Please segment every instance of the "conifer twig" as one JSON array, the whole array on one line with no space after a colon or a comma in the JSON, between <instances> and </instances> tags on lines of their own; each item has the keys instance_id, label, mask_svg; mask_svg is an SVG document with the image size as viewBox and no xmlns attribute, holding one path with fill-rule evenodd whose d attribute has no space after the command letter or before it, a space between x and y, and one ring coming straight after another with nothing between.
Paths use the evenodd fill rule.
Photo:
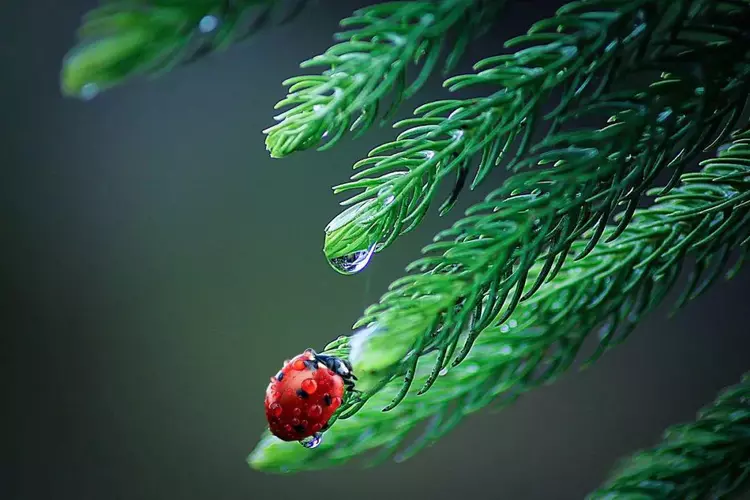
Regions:
<instances>
[{"instance_id":1,"label":"conifer twig","mask_svg":"<svg viewBox=\"0 0 750 500\"><path fill-rule=\"evenodd\" d=\"M344 464L362 454L377 451L373 464L394 454L398 460L406 459L449 432L466 416L491 404L504 406L532 388L551 383L571 368L585 340L596 331L599 347L581 366L590 366L608 350L625 340L644 316L662 304L667 294L674 289L687 259L696 261L674 310L703 294L725 272L727 280L737 274L750 250L750 130L737 135L729 148L722 151L717 157L703 162L701 172L681 174L681 184L656 200L652 207L636 210L629 225L615 242L603 239L594 250L579 260L566 260L555 278L517 308L506 322L492 321L484 330L464 362L436 375L433 369L442 353L434 351L425 355L426 363L416 367L409 396L387 413L381 407L399 396L404 386L392 379L358 408L358 403L343 408L318 449L313 454L294 443L283 443L267 433L247 460L253 468L277 472L326 468ZM372 331L351 336L346 351L341 351L341 338L334 347L355 362ZM403 448L409 433L423 423L428 424L423 434ZM534 278L544 273L544 262L536 262L530 273ZM588 240L581 238L572 244L575 251L584 250ZM389 345L383 341L375 354L388 356ZM740 254L735 264L729 268L730 258L736 250ZM609 224L603 235L613 235L617 227ZM418 393L436 377L430 392ZM355 370L363 380L368 376L360 371Z\"/></svg>"},{"instance_id":2,"label":"conifer twig","mask_svg":"<svg viewBox=\"0 0 750 500\"><path fill-rule=\"evenodd\" d=\"M551 125L546 135L554 137L561 126L578 115L617 111L617 92L623 88L622 82L638 78L652 80L654 71L671 71L676 64L679 78L699 64L707 46L724 43L736 46L746 43L747 5L732 1L707 2L703 0L592 0L571 2L560 9L555 16L532 25L527 34L505 42L508 47L519 47L515 53L487 58L474 65L477 73L452 77L444 82L452 91L478 85L498 86L496 92L472 99L447 99L426 104L415 109L415 116L394 125L403 129L395 140L375 148L353 167L357 170L350 181L334 187L334 193L357 192L341 203L347 208L327 226L324 252L331 262L373 249L374 253L383 251L402 235L414 229L426 215L439 187L451 177L455 179L451 195L438 207L441 215L451 210L465 185L473 189L480 185L492 169L501 164L513 171L529 168L529 162L522 162L534 144L534 135L543 123ZM580 132L579 139L595 138L596 131ZM543 115L542 108L552 102L555 109ZM561 94L552 101L555 91Z\"/></svg>"},{"instance_id":3,"label":"conifer twig","mask_svg":"<svg viewBox=\"0 0 750 500\"><path fill-rule=\"evenodd\" d=\"M61 75L61 89L64 95L86 99L90 99L100 92L122 84L138 76L156 77L182 65L193 62L210 53L220 51L251 36L271 22L271 14L284 2L280 0L104 0L101 5L86 14L78 31L78 44L65 55ZM279 23L291 20L301 11L306 0L298 0Z\"/></svg>"},{"instance_id":4,"label":"conifer twig","mask_svg":"<svg viewBox=\"0 0 750 500\"><path fill-rule=\"evenodd\" d=\"M670 166L677 173L704 147L726 136L727 122L731 125L740 114L749 94L750 66L744 40L740 37L735 44L721 44L702 48L700 81L695 79L692 66L684 75L668 74L642 92L612 94L603 100L609 109L620 109L604 129L557 133L546 140L538 152L523 160L528 164L552 163L556 167L517 173L483 202L471 208L463 219L436 237L436 242L425 247L425 255L407 267L409 274L395 281L377 303L369 307L354 327L377 324L391 342L404 346L401 359L389 367L380 362L380 355L357 358L361 370L397 373L404 376L404 389L388 408L393 408L405 395L420 357L431 350L439 351L433 374L450 364L457 365L465 358L481 331L493 320L505 321L520 303L529 299L546 280L552 280L570 254L581 259L603 238L612 241L626 228L636 205L659 172ZM605 235L604 230L611 215L621 203L627 204L616 231ZM589 239L585 247L572 249L572 242L588 231ZM544 264L539 276L530 276L531 267L542 258ZM371 394L379 386L363 389Z\"/></svg>"},{"instance_id":5,"label":"conifer twig","mask_svg":"<svg viewBox=\"0 0 750 500\"><path fill-rule=\"evenodd\" d=\"M604 485L588 496L586 500L620 500L640 498L656 498L667 500L699 499L703 498L720 499L736 498L748 488L750 476L750 372L741 377L740 382L721 391L714 402L700 411L695 421L670 427L664 434L663 441L650 449L641 451L622 463Z\"/></svg>"},{"instance_id":6,"label":"conifer twig","mask_svg":"<svg viewBox=\"0 0 750 500\"><path fill-rule=\"evenodd\" d=\"M275 118L280 122L264 131L268 135L265 144L273 157L283 157L295 152L318 146L319 150L331 148L348 132L355 131L355 137L363 133L377 120L386 121L402 102L420 90L439 63L442 53L447 51L443 72L452 70L470 41L485 32L506 0L438 0L434 1L396 1L373 5L359 10L340 24L349 30L334 35L338 43L324 53L302 63L301 68L326 67L321 74L300 76L288 79L283 84L290 87L288 96L277 104L276 108L291 107ZM459 29L458 38L446 51L446 36L454 28ZM411 63L421 66L416 76L409 82L407 71ZM392 101L388 111L381 114L383 99L391 95Z\"/></svg>"}]
</instances>

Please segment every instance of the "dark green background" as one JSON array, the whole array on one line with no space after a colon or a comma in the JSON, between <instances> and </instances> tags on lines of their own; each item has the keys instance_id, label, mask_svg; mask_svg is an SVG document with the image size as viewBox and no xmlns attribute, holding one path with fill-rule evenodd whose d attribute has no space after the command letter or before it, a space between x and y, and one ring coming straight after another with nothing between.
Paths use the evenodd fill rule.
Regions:
<instances>
[{"instance_id":1,"label":"dark green background","mask_svg":"<svg viewBox=\"0 0 750 500\"><path fill-rule=\"evenodd\" d=\"M348 330L365 306L376 300L433 235L487 191L464 195L455 212L441 220L433 213L417 230L401 239L357 277L342 277L329 268L322 255L323 228L339 209L330 187L347 179L353 162L396 134L385 127L324 153L308 152L273 161L264 149L262 129L272 124L273 106L285 94L280 81L299 73L298 63L328 48L338 20L368 1L327 1L314 2L293 24L266 30L247 43L151 82L140 82L110 92L86 103L60 97L57 73L81 16L95 1L5 0L0 7L0 128L3 298L2 354L10 396L2 406L11 423L3 426L0 498L12 500L292 499L304 496L366 499L451 498L576 499L598 486L619 457L656 442L665 426L688 419L722 387L735 382L750 365L747 319L748 273L717 287L670 321L665 308L646 319L626 344L613 351L589 371L569 375L551 387L538 390L498 415L482 411L426 452L405 463L364 470L354 468L288 476L267 475L249 469L244 460L264 428L263 390L283 359L310 346L318 348ZM462 71L479 58L499 51L503 40L524 32L531 22L551 13L556 4L512 0L502 23L468 53ZM418 104L444 95L438 78L401 110L404 117Z\"/></svg>"}]
</instances>

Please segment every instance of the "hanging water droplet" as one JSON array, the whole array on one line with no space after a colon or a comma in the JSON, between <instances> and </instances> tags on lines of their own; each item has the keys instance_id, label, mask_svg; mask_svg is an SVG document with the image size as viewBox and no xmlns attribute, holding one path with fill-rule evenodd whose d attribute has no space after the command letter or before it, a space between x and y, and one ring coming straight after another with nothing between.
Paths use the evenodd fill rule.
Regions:
<instances>
[{"instance_id":1,"label":"hanging water droplet","mask_svg":"<svg viewBox=\"0 0 750 500\"><path fill-rule=\"evenodd\" d=\"M303 439L299 441L305 448L312 449L317 448L321 444L322 440L322 434L318 432L313 435Z\"/></svg>"},{"instance_id":2,"label":"hanging water droplet","mask_svg":"<svg viewBox=\"0 0 750 500\"><path fill-rule=\"evenodd\" d=\"M87 83L83 85L80 91L80 97L85 100L90 100L94 98L99 92L99 86L95 83Z\"/></svg>"},{"instance_id":3,"label":"hanging water droplet","mask_svg":"<svg viewBox=\"0 0 750 500\"><path fill-rule=\"evenodd\" d=\"M218 26L219 20L216 16L212 15L206 15L200 20L199 25L199 30L203 33L208 33L214 31Z\"/></svg>"},{"instance_id":4,"label":"hanging water droplet","mask_svg":"<svg viewBox=\"0 0 750 500\"><path fill-rule=\"evenodd\" d=\"M500 328L500 331L503 333L507 333L509 330L510 329L508 325L507 324L503 324Z\"/></svg>"},{"instance_id":5,"label":"hanging water droplet","mask_svg":"<svg viewBox=\"0 0 750 500\"><path fill-rule=\"evenodd\" d=\"M443 376L447 375L448 371L448 368L446 367L444 368L442 368L439 372L439 376Z\"/></svg>"},{"instance_id":6,"label":"hanging water droplet","mask_svg":"<svg viewBox=\"0 0 750 500\"><path fill-rule=\"evenodd\" d=\"M368 264L375 250L375 245L371 245L368 249L356 251L351 254L345 256L334 258L329 260L330 265L337 271L342 274L349 275L355 274L363 270Z\"/></svg>"},{"instance_id":7,"label":"hanging water droplet","mask_svg":"<svg viewBox=\"0 0 750 500\"><path fill-rule=\"evenodd\" d=\"M511 319L508 323L508 324L511 328L515 328L517 325L517 321L515 319Z\"/></svg>"},{"instance_id":8,"label":"hanging water droplet","mask_svg":"<svg viewBox=\"0 0 750 500\"><path fill-rule=\"evenodd\" d=\"M512 350L512 348L511 347L506 345L501 348L499 352L504 355L508 355L511 354Z\"/></svg>"}]
</instances>

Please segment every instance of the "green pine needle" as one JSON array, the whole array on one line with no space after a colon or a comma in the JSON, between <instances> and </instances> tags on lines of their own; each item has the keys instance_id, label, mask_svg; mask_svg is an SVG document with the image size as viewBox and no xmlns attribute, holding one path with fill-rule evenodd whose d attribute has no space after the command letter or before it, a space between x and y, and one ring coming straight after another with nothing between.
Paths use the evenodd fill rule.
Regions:
<instances>
[{"instance_id":1,"label":"green pine needle","mask_svg":"<svg viewBox=\"0 0 750 500\"><path fill-rule=\"evenodd\" d=\"M350 30L334 35L338 43L324 53L302 63L301 68L326 67L321 74L300 76L288 79L283 84L290 87L288 96L277 104L276 108L291 107L275 118L281 122L264 131L267 135L266 145L272 156L277 158L318 146L318 150L330 149L349 132L355 132L355 138L365 132L379 117L382 123L388 119L401 103L419 91L437 66L446 47L446 33L456 28L459 32L457 41L448 49L443 71L448 72L454 67L470 41L485 32L505 2L501 0L439 0L433 1L388 2L360 9L340 24ZM410 81L407 74L410 63L422 67ZM388 111L381 113L383 102L387 96L393 97Z\"/></svg>"},{"instance_id":2,"label":"green pine needle","mask_svg":"<svg viewBox=\"0 0 750 500\"><path fill-rule=\"evenodd\" d=\"M736 498L748 488L750 476L750 372L742 377L740 382L723 390L712 404L699 411L696 421L671 427L664 434L663 441L650 449L641 451L622 464L605 485L587 497L588 500L628 500L657 498L665 500L695 500L704 498L719 499Z\"/></svg>"},{"instance_id":3,"label":"green pine needle","mask_svg":"<svg viewBox=\"0 0 750 500\"><path fill-rule=\"evenodd\" d=\"M335 193L359 191L341 204L350 207L329 225L323 250L329 260L346 258L371 249L382 252L400 236L414 229L425 217L443 181L454 179L452 194L438 208L441 215L452 209L463 187L477 188L497 165L504 163L507 169L520 170L529 165L521 160L532 150L534 135L544 121L551 126L547 135L562 140L556 132L563 125L582 114L613 112L633 98L628 93L620 99L616 90L623 80L642 79L653 80L653 71L675 71L681 79L721 44L736 47L746 42L744 28L748 22L746 2L693 0L590 0L568 3L553 17L535 23L526 35L507 41L508 47L519 47L515 53L487 58L474 65L477 73L449 78L444 84L452 90L485 84L498 87L491 95L469 99L447 99L426 104L416 109L414 117L395 124L404 129L394 141L378 146L353 167L358 170L349 181L333 188ZM609 132L586 131L578 134L578 145ZM555 108L545 114L541 109L552 103ZM722 70L731 77L731 66ZM695 81L696 88L707 83ZM640 113L639 107L630 111Z\"/></svg>"},{"instance_id":4,"label":"green pine needle","mask_svg":"<svg viewBox=\"0 0 750 500\"><path fill-rule=\"evenodd\" d=\"M702 162L702 172L682 174L681 184L648 208L636 210L629 225L616 241L602 240L596 248L580 260L566 260L555 278L517 308L507 322L494 319L484 329L463 364L436 373L434 369L443 352L437 350L423 356L426 362L417 367L408 397L387 413L380 410L404 390L400 382L392 379L381 389L373 392L356 413L346 416L357 403L342 406L335 423L324 435L323 444L312 452L295 443L280 441L267 432L247 459L252 468L272 472L290 472L339 466L363 454L375 452L371 466L395 454L397 460L404 460L442 437L468 415L493 403L504 406L532 388L554 381L572 366L585 339L597 331L599 346L582 366L589 366L607 350L622 342L648 312L659 306L674 287L688 258L697 261L677 307L701 295L727 269L732 252L739 249L741 256L725 276L730 279L737 272L750 249L750 131L737 135L731 147L722 151L718 157ZM398 336L384 334L375 351L364 347L369 337L377 334L377 328L350 336L348 356L358 377L367 383L370 375L360 369L359 358L388 356L388 337L397 340ZM544 273L545 262L539 261L531 269L530 276L535 278ZM411 431L426 423L427 427L419 437L406 444ZM583 237L573 244L573 250L582 251L588 243ZM438 378L428 393L416 394L434 378ZM616 226L610 225L603 232L604 237L614 234ZM343 339L335 341L339 356Z\"/></svg>"},{"instance_id":5,"label":"green pine needle","mask_svg":"<svg viewBox=\"0 0 750 500\"><path fill-rule=\"evenodd\" d=\"M252 35L269 23L272 10L281 2L274 0L105 0L101 5L86 14L78 31L78 44L66 54L61 73L61 91L67 96L89 99L100 92L125 83L138 76L156 77L182 65L195 61L209 53L220 51ZM302 2L290 12L284 21L291 19L301 10ZM250 20L248 16L255 16L255 20Z\"/></svg>"}]
</instances>

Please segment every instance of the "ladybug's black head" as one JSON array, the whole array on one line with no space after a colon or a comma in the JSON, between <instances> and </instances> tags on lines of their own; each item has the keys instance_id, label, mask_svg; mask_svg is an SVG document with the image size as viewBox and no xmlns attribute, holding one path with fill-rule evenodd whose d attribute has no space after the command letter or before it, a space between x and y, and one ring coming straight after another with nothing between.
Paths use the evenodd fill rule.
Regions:
<instances>
[{"instance_id":1,"label":"ladybug's black head","mask_svg":"<svg viewBox=\"0 0 750 500\"><path fill-rule=\"evenodd\" d=\"M353 374L352 367L348 360L347 360L334 356L318 354L314 351L310 350L317 362L321 363L341 377L347 386L347 387L352 388L354 384L353 380L357 380L356 376Z\"/></svg>"}]
</instances>

